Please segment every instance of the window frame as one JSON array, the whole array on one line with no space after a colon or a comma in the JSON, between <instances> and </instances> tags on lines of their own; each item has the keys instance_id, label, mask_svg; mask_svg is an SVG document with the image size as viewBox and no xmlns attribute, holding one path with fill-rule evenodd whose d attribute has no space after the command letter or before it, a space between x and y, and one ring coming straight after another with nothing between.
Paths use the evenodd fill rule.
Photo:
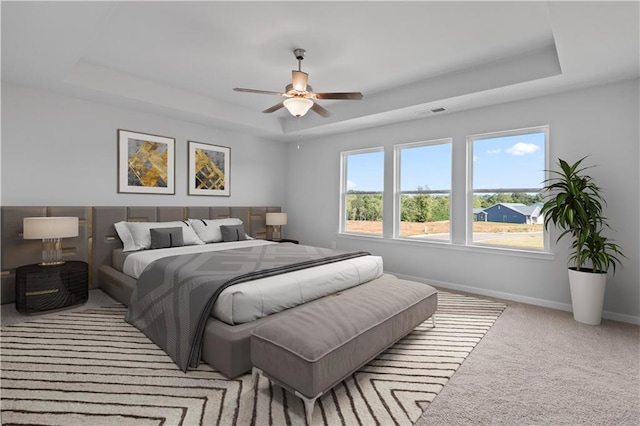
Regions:
<instances>
[{"instance_id":1,"label":"window frame","mask_svg":"<svg viewBox=\"0 0 640 426\"><path fill-rule=\"evenodd\" d=\"M394 197L393 220L393 239L415 241L421 243L440 243L451 244L452 240L452 222L453 202L452 198L453 190L453 137L447 137L445 138L433 139L394 145ZM401 191L401 173L402 169L401 158L401 152L403 149L427 146L443 145L449 143L451 152L450 163L451 172L449 190L427 190ZM449 236L448 240L438 240L426 237L418 239L416 238L404 237L400 235L401 217L401 197L406 194L413 195L423 194L427 195L436 194L449 194Z\"/></svg>"},{"instance_id":2,"label":"window frame","mask_svg":"<svg viewBox=\"0 0 640 426\"><path fill-rule=\"evenodd\" d=\"M376 238L384 238L384 193L385 171L385 150L383 145L376 147L345 151L340 152L340 167L341 171L340 180L340 200L339 207L340 211L339 230L339 234L362 236ZM374 153L379 152L383 153L382 172L383 187L381 192L373 191L366 191L358 192L359 195L381 195L383 208L382 214L383 230L380 234L377 234L347 231L347 214L346 210L347 202L347 195L353 195L348 193L347 185L348 165L348 156L360 154Z\"/></svg>"},{"instance_id":3,"label":"window frame","mask_svg":"<svg viewBox=\"0 0 640 426\"><path fill-rule=\"evenodd\" d=\"M517 247L510 245L488 244L473 241L473 200L475 194L490 194L526 192L541 193L543 188L543 182L540 183L541 186L537 188L496 188L498 189L484 188L475 191L473 184L474 164L473 142L479 140L522 135L534 133L543 133L545 137L544 146L544 180L548 179L549 175L549 125L542 125L525 128L491 132L469 135L466 138L467 143L466 148L467 155L466 162L467 182L466 213L466 238L465 245L472 247L531 252L550 253L550 245L549 232L543 227L543 249L528 248L526 249Z\"/></svg>"}]
</instances>

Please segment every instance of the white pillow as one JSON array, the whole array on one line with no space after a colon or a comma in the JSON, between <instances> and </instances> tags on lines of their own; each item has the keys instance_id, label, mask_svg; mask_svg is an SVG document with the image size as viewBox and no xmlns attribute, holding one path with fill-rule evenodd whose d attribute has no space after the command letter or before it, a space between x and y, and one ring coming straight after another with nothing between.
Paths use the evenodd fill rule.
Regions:
<instances>
[{"instance_id":1,"label":"white pillow","mask_svg":"<svg viewBox=\"0 0 640 426\"><path fill-rule=\"evenodd\" d=\"M183 233L183 239L184 245L195 245L204 243L198 236L191 225L186 221L158 222L130 222L123 221L113 224L123 244L123 252L133 251L151 248L151 239L150 230L153 228L159 228L182 227Z\"/></svg>"},{"instance_id":2,"label":"white pillow","mask_svg":"<svg viewBox=\"0 0 640 426\"><path fill-rule=\"evenodd\" d=\"M238 225L243 224L242 220L236 218L214 219L190 219L188 220L199 237L203 242L208 243L222 242L223 240L222 233L220 229L220 225Z\"/></svg>"}]
</instances>

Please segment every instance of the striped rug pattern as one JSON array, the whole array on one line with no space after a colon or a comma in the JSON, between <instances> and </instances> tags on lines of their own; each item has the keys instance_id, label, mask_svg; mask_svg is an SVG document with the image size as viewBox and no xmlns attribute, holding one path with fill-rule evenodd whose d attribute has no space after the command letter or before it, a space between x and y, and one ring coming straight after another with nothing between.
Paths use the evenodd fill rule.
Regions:
<instances>
[{"instance_id":1,"label":"striped rug pattern","mask_svg":"<svg viewBox=\"0 0 640 426\"><path fill-rule=\"evenodd\" d=\"M250 373L231 381L205 364L186 374L179 370L169 357L136 329L124 321L125 308L119 304L77 312L70 312L3 327L1 333L1 424L114 425L305 425L304 407L299 399L261 376L257 389L252 387ZM429 320L318 400L313 417L313 425L361 425L382 424L411 425L416 421L505 308L503 304L440 291L435 330Z\"/></svg>"}]
</instances>

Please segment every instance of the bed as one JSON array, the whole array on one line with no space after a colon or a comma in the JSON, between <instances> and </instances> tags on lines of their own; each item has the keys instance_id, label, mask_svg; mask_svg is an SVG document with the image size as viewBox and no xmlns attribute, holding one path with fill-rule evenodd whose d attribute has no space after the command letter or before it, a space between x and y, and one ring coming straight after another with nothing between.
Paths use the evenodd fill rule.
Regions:
<instances>
[{"instance_id":1,"label":"bed","mask_svg":"<svg viewBox=\"0 0 640 426\"><path fill-rule=\"evenodd\" d=\"M250 335L253 329L282 315L318 301L327 296L365 283L382 275L382 258L364 253L342 255L326 249L267 241L270 236L264 220L265 214L280 209L265 207L214 208L182 208L168 207L150 208L94 207L93 212L94 238L92 248L97 280L100 288L122 303L132 307L145 298L136 293L149 273L147 265L170 264L181 258L188 264L203 257L256 252L288 256L292 253L309 252L329 251L330 262L285 271L279 275L258 276L253 279L222 289L213 306L207 308L206 321L203 325L201 346L195 355L230 378L251 370ZM243 226L241 234L247 238L228 242L206 242L175 247L161 246L172 238L172 231L162 230L162 235L154 241L163 241L156 249L131 250L131 242L119 236L115 224L128 223L133 229L152 229L156 232L159 223L169 223L168 228L174 229L182 221L190 226L199 225L194 221L201 220L203 225L239 219ZM238 236L237 222L232 221L225 228L233 228ZM140 312L152 309L145 305ZM211 231L211 225L205 232ZM165 308L154 308L161 311ZM186 239L191 238L184 233Z\"/></svg>"}]
</instances>

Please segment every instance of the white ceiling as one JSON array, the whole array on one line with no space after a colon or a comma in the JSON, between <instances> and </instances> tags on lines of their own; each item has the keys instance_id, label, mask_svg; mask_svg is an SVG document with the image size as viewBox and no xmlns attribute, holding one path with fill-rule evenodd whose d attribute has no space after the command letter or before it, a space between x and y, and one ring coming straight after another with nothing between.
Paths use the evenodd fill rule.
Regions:
<instances>
[{"instance_id":1,"label":"white ceiling","mask_svg":"<svg viewBox=\"0 0 640 426\"><path fill-rule=\"evenodd\" d=\"M429 109L444 107L451 112L631 78L639 77L639 2L627 2L450 2L267 2L2 2L2 80L79 97L281 140L294 140L297 134L319 135L432 116ZM310 74L309 82L316 92L362 91L363 101L319 101L333 114L324 119L311 112L298 121L284 109L269 115L260 112L282 100L275 96L233 92L234 87L281 91L290 81L292 69L298 68L292 50L300 47L309 51L301 68Z\"/></svg>"}]
</instances>

